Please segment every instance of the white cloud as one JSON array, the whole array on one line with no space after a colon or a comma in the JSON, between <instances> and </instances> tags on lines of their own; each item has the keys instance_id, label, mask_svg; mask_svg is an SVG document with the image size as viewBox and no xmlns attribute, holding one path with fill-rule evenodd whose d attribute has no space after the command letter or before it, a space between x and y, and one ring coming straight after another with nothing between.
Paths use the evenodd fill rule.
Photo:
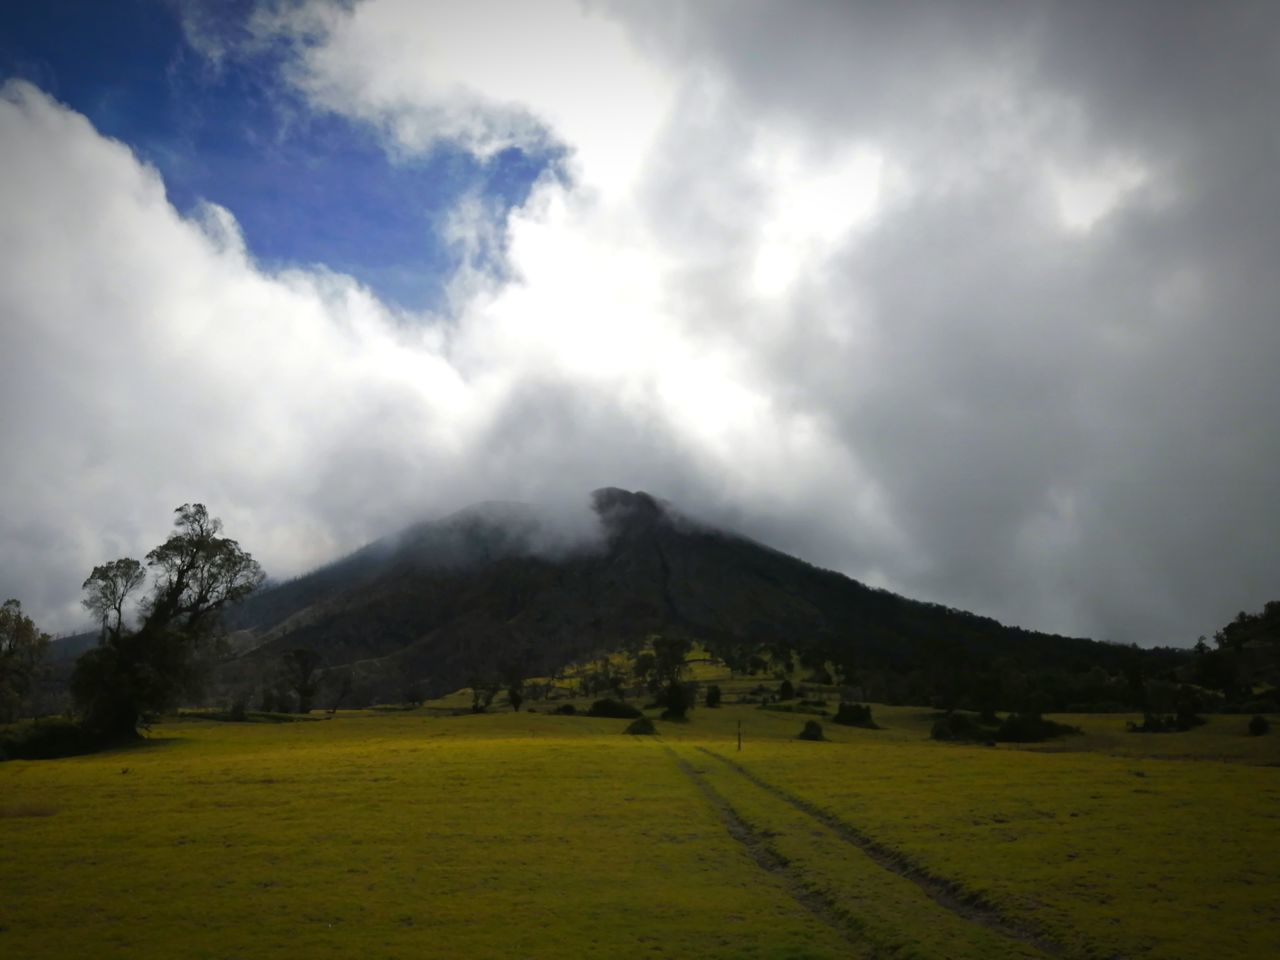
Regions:
<instances>
[{"instance_id":1,"label":"white cloud","mask_svg":"<svg viewBox=\"0 0 1280 960\"><path fill-rule=\"evenodd\" d=\"M347 278L312 270L266 274L245 250L230 213L211 207L191 221L174 214L153 171L29 88L9 87L0 120L7 155L1 221L6 409L37 409L39 415L5 419L2 440L24 456L0 503L0 567L10 579L25 555L41 559L11 587L66 623L68 571L154 543L175 503L202 496L278 573L297 569L405 519L488 497L577 496L606 483L649 489L813 560L893 588L1034 626L1146 642L1183 642L1271 596L1280 543L1274 506L1280 447L1267 412L1279 408L1275 189L1263 163L1270 107L1248 93L1267 72L1265 14L1220 19L1181 6L1153 50L1142 4L953 7L929 4L436 4L368 0L272 6L254 25L259 37L295 44L287 76L315 105L372 125L395 158L453 141L479 154L556 142L571 150L568 178L546 176L522 207L504 214L477 195L460 201L446 237L465 253L445 317L398 316ZM1184 63L1241 51L1221 72L1189 75Z\"/></svg>"},{"instance_id":2,"label":"white cloud","mask_svg":"<svg viewBox=\"0 0 1280 960\"><path fill-rule=\"evenodd\" d=\"M259 14L256 27L260 36L283 35L302 40L290 77L318 105L368 121L383 131L396 151L423 152L442 140L461 144L484 158L509 147L538 148L549 142L566 144L574 151L580 181L607 193L624 188L638 176L673 92L664 74L635 50L618 23L573 0L519 3L490 0L467 3L387 0L348 7L326 2L279 8Z\"/></svg>"},{"instance_id":3,"label":"white cloud","mask_svg":"<svg viewBox=\"0 0 1280 960\"><path fill-rule=\"evenodd\" d=\"M170 510L180 501L206 500L236 535L278 575L296 572L408 520L488 496L570 497L584 508L588 488L646 473L624 462L630 456L660 467L663 459L644 450L615 454L618 417L652 423L648 444L677 451L700 471L749 470L762 483L783 473L783 459L823 446L812 430L793 432L731 359L691 340L661 301L659 264L647 244L551 179L506 228L512 282L480 284L459 294L460 314L452 319L399 317L347 277L299 269L267 274L252 260L230 212L208 204L186 221L168 204L158 175L74 114L24 84L9 84L0 107L0 137L13 146L0 204L7 212L3 274L5 398L4 444L21 452L5 486L0 535L5 586L51 627L75 626L77 583L93 564L120 552L140 555L163 536ZM542 383L572 391L574 403L598 407L596 421L534 443L510 441L504 424L530 414L526 397ZM490 217L463 210L454 227L458 242L489 244ZM564 474L562 446L596 451L594 456ZM512 473L486 476L496 462L507 462Z\"/></svg>"}]
</instances>

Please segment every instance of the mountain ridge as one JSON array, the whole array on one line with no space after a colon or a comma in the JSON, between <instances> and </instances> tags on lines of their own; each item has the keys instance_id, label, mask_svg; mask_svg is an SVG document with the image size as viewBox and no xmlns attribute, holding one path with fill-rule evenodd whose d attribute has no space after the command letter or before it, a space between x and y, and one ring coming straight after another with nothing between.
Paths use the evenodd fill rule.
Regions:
<instances>
[{"instance_id":1,"label":"mountain ridge","mask_svg":"<svg viewBox=\"0 0 1280 960\"><path fill-rule=\"evenodd\" d=\"M729 663L743 665L763 651L791 649L806 663L836 663L847 676L859 670L956 672L968 664L1010 661L1033 667L1102 664L1118 670L1126 648L1006 626L991 618L907 598L816 566L731 531L710 526L647 493L606 486L590 494L600 536L570 543L548 536L547 525L531 506L501 501L474 505L437 521L422 522L368 545L329 566L251 598L232 617L242 655L224 669L225 677L243 682L292 648L313 649L329 667L351 667L384 697L411 676L436 694L515 665L528 674L542 675L607 650L637 647L654 635L681 635L700 642Z\"/></svg>"}]
</instances>

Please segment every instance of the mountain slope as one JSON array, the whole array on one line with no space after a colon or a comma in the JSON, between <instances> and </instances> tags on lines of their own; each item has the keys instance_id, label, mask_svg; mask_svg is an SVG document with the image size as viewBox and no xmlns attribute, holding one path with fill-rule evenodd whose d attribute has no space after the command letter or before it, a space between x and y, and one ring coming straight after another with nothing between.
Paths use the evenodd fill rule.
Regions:
<instances>
[{"instance_id":1,"label":"mountain slope","mask_svg":"<svg viewBox=\"0 0 1280 960\"><path fill-rule=\"evenodd\" d=\"M598 540L574 545L556 541L533 509L517 504L481 504L441 521L417 525L312 574L262 592L234 613L233 623L245 653L226 669L224 679L241 682L260 674L284 652L301 646L318 652L329 666L352 664L370 685L393 693L410 677L424 683L428 693L452 689L516 663L537 675L604 650L634 645L655 634L680 634L700 641L733 663L763 651L792 648L810 662L834 661L847 669L958 669L959 665L1004 660L1039 669L1119 668L1129 651L1083 639L1054 636L1003 626L989 618L897 596L811 565L740 536L701 525L645 493L606 488L592 494L602 533Z\"/></svg>"}]
</instances>

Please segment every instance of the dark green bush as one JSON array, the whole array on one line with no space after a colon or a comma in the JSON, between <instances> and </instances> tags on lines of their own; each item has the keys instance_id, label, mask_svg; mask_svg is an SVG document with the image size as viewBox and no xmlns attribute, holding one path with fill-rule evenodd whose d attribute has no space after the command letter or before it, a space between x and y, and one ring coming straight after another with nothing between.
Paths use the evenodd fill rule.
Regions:
<instances>
[{"instance_id":1,"label":"dark green bush","mask_svg":"<svg viewBox=\"0 0 1280 960\"><path fill-rule=\"evenodd\" d=\"M795 690L792 682L788 679L784 679L778 689L777 695L779 700L790 700L795 698Z\"/></svg>"},{"instance_id":2,"label":"dark green bush","mask_svg":"<svg viewBox=\"0 0 1280 960\"><path fill-rule=\"evenodd\" d=\"M991 738L991 731L983 728L972 715L956 712L952 712L939 717L934 722L930 735L932 739L944 741L983 741Z\"/></svg>"},{"instance_id":3,"label":"dark green bush","mask_svg":"<svg viewBox=\"0 0 1280 960\"><path fill-rule=\"evenodd\" d=\"M722 697L722 692L720 687L716 684L712 684L707 687L704 703L709 708L717 708L721 705Z\"/></svg>"},{"instance_id":4,"label":"dark green bush","mask_svg":"<svg viewBox=\"0 0 1280 960\"><path fill-rule=\"evenodd\" d=\"M1039 713L1033 712L1009 714L992 737L996 742L1013 742L1024 743L1039 742L1055 737L1082 733L1080 729L1043 718Z\"/></svg>"},{"instance_id":5,"label":"dark green bush","mask_svg":"<svg viewBox=\"0 0 1280 960\"><path fill-rule=\"evenodd\" d=\"M656 705L662 708L661 719L681 721L687 719L688 711L694 708L696 700L697 684L673 681L659 693Z\"/></svg>"},{"instance_id":6,"label":"dark green bush","mask_svg":"<svg viewBox=\"0 0 1280 960\"><path fill-rule=\"evenodd\" d=\"M870 705L842 702L839 705L833 722L838 724L862 727L870 729L879 729L872 718Z\"/></svg>"},{"instance_id":7,"label":"dark green bush","mask_svg":"<svg viewBox=\"0 0 1280 960\"><path fill-rule=\"evenodd\" d=\"M759 709L777 712L800 714L807 714L816 716L827 717L830 713L825 709L805 706L795 703L766 702L760 705Z\"/></svg>"},{"instance_id":8,"label":"dark green bush","mask_svg":"<svg viewBox=\"0 0 1280 960\"><path fill-rule=\"evenodd\" d=\"M93 735L76 722L61 718L12 725L0 732L0 759L52 759L94 752L104 745L101 739Z\"/></svg>"},{"instance_id":9,"label":"dark green bush","mask_svg":"<svg viewBox=\"0 0 1280 960\"><path fill-rule=\"evenodd\" d=\"M1131 721L1126 722L1129 732L1144 733L1164 733L1183 732L1206 723L1204 718L1194 714L1161 714L1148 712L1144 714L1144 718L1142 724L1136 724Z\"/></svg>"},{"instance_id":10,"label":"dark green bush","mask_svg":"<svg viewBox=\"0 0 1280 960\"><path fill-rule=\"evenodd\" d=\"M622 719L630 719L642 717L642 712L635 707L610 698L594 701L587 712L589 716Z\"/></svg>"},{"instance_id":11,"label":"dark green bush","mask_svg":"<svg viewBox=\"0 0 1280 960\"><path fill-rule=\"evenodd\" d=\"M640 717L628 725L624 732L633 735L652 735L657 733L656 727L651 719L647 717Z\"/></svg>"},{"instance_id":12,"label":"dark green bush","mask_svg":"<svg viewBox=\"0 0 1280 960\"><path fill-rule=\"evenodd\" d=\"M555 715L574 715L577 713L576 708L572 703L568 703L558 706L553 712Z\"/></svg>"},{"instance_id":13,"label":"dark green bush","mask_svg":"<svg viewBox=\"0 0 1280 960\"><path fill-rule=\"evenodd\" d=\"M1270 729L1270 724L1268 718L1262 715L1256 715L1251 718L1248 726L1249 734L1253 736L1259 736L1266 735Z\"/></svg>"},{"instance_id":14,"label":"dark green bush","mask_svg":"<svg viewBox=\"0 0 1280 960\"><path fill-rule=\"evenodd\" d=\"M813 741L821 741L825 740L821 724L814 720L807 720L798 736L798 739Z\"/></svg>"}]
</instances>

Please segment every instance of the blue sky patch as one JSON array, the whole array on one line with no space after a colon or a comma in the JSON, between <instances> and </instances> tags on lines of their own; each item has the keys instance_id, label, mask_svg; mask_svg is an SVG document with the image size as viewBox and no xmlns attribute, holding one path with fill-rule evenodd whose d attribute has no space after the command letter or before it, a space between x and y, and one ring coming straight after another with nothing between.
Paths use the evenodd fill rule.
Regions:
<instances>
[{"instance_id":1,"label":"blue sky patch","mask_svg":"<svg viewBox=\"0 0 1280 960\"><path fill-rule=\"evenodd\" d=\"M439 235L441 221L460 197L474 192L506 209L523 202L536 178L560 156L509 149L481 164L468 152L441 145L423 157L391 163L371 129L329 113L315 112L278 78L284 50L272 49L223 59L217 66L188 45L173 6L160 0L50 0L38 3L6 5L0 15L0 70L5 78L22 77L89 118L101 133L122 140L162 173L171 202L185 214L203 198L228 208L239 221L251 253L267 267L316 264L356 277L389 302L412 309L436 307L459 256ZM252 9L252 2L237 1L215 6L219 35L234 38Z\"/></svg>"}]
</instances>

